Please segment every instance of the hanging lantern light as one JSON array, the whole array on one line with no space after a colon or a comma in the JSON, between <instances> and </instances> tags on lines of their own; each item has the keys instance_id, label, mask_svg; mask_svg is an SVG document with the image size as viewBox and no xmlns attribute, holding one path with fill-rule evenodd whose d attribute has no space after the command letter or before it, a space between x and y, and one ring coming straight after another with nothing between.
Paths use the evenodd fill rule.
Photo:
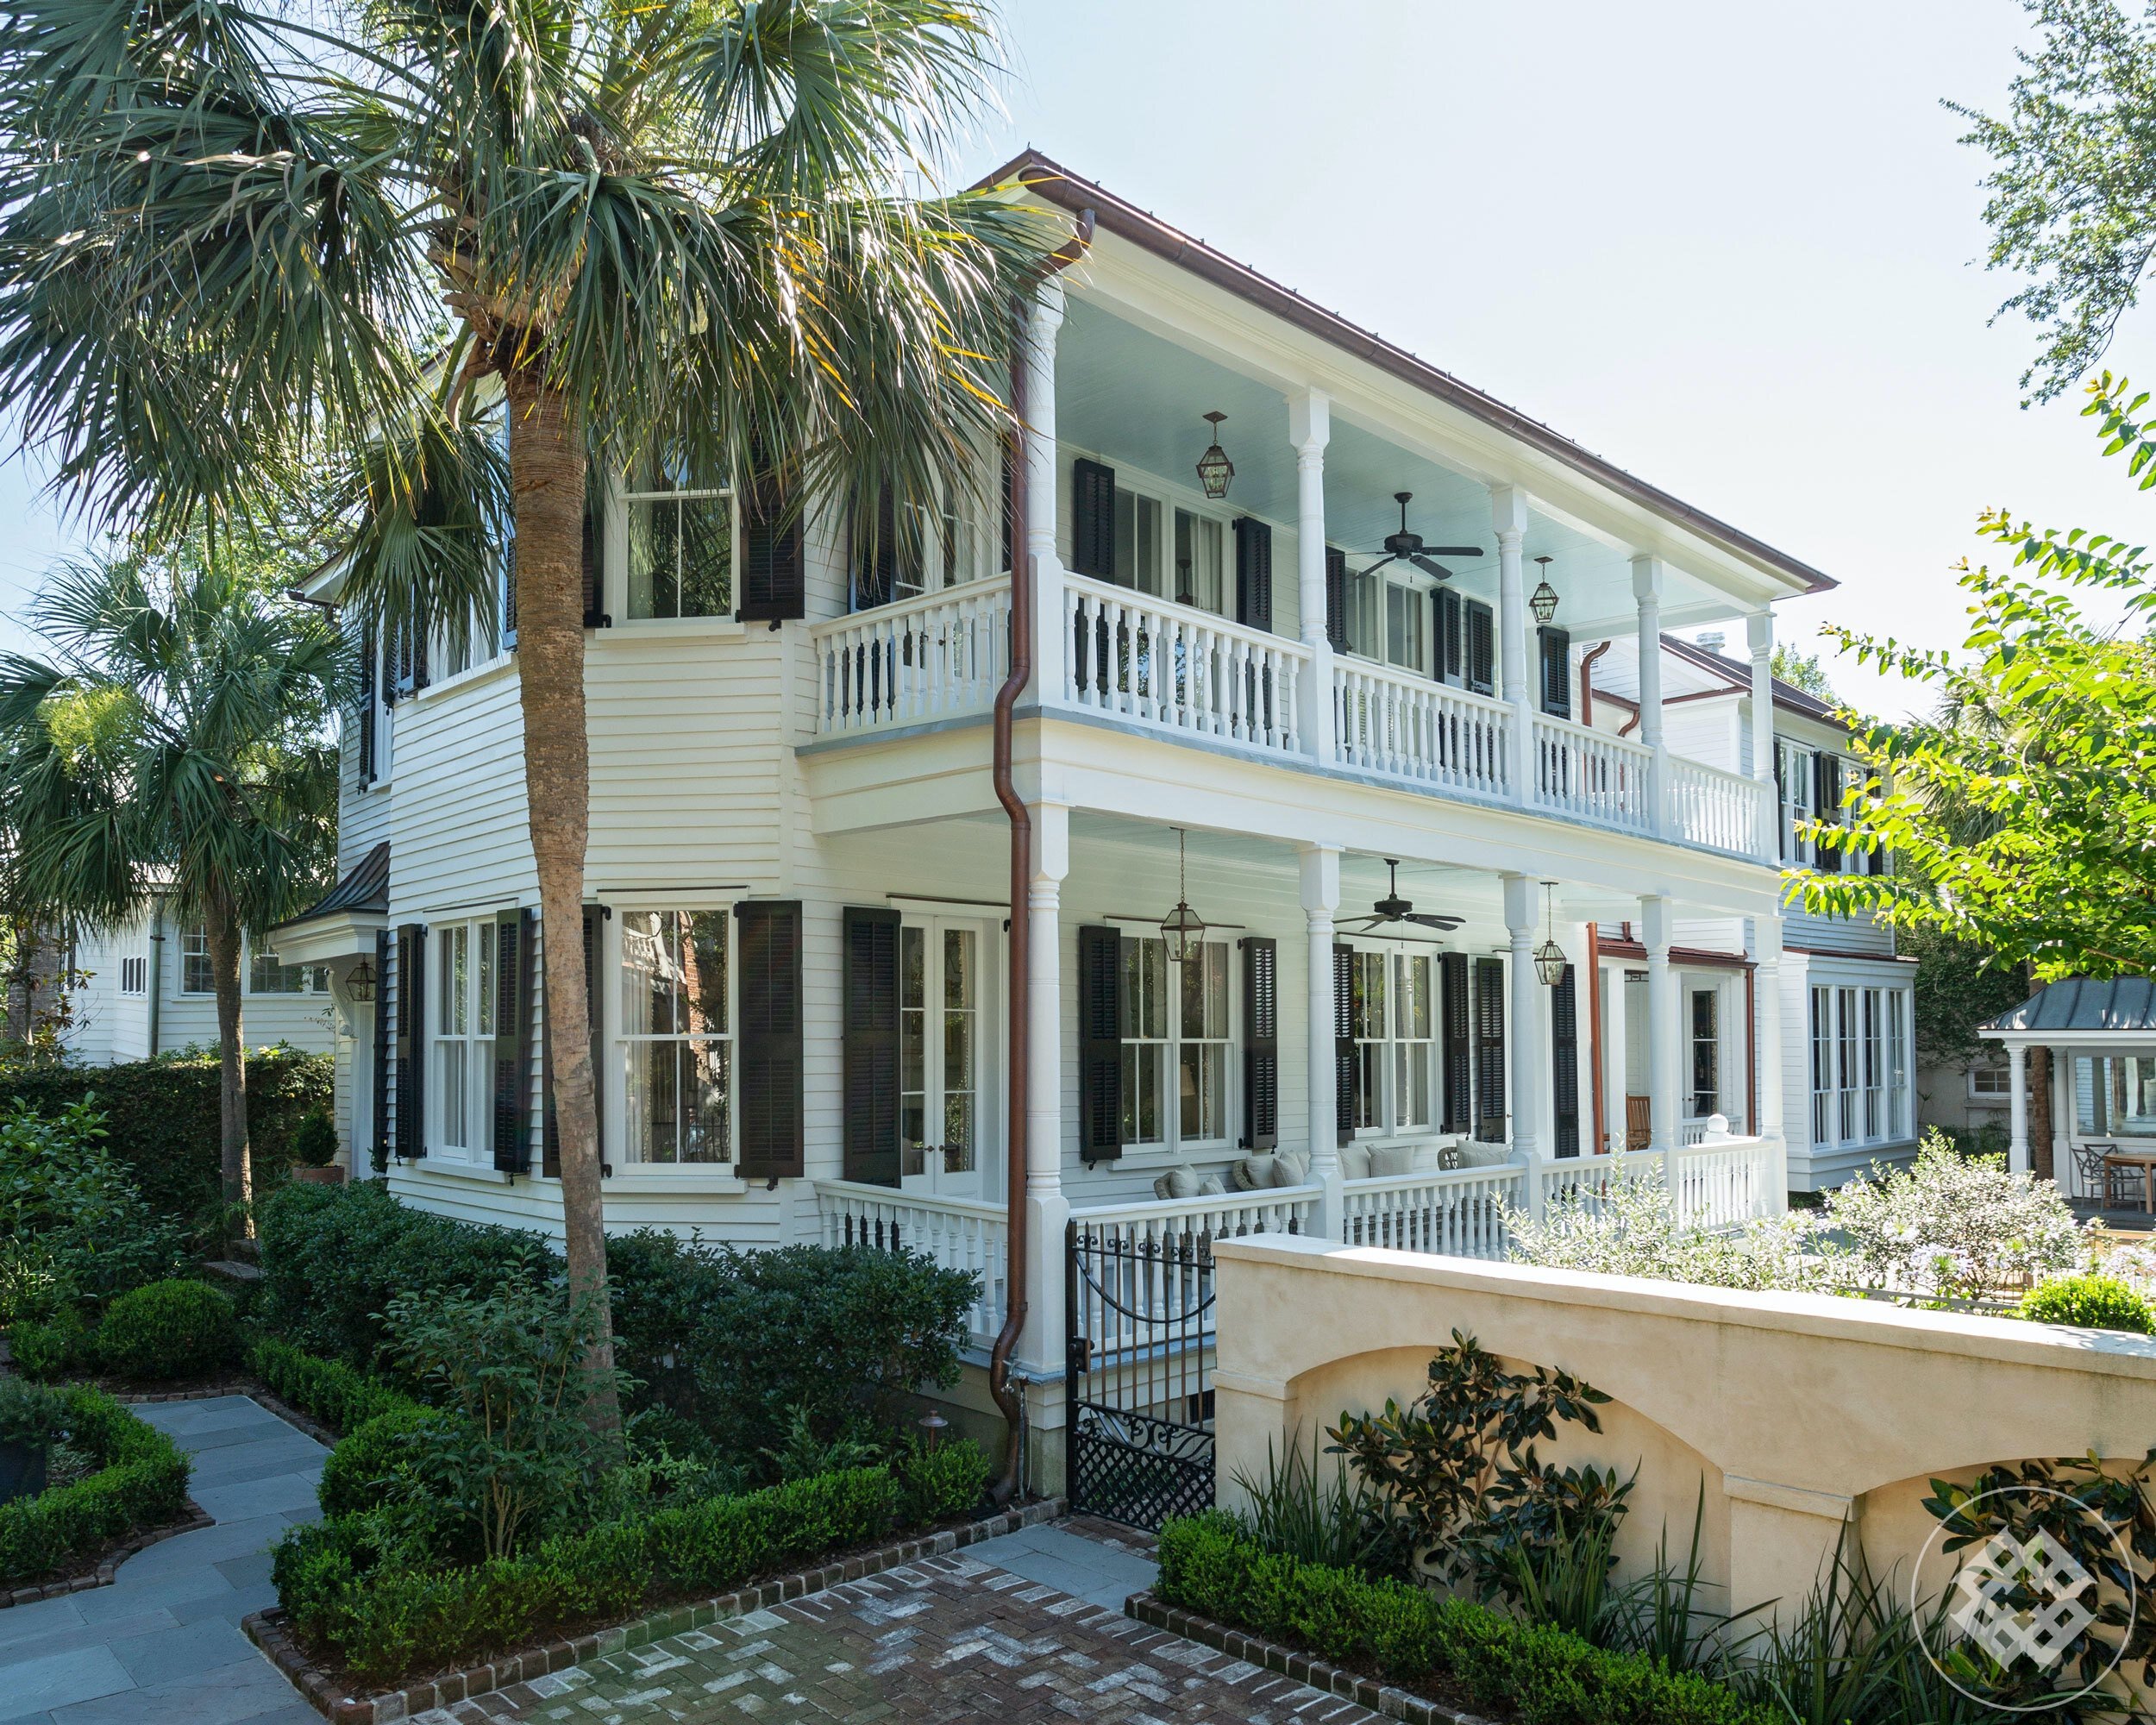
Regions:
<instances>
[{"instance_id":1,"label":"hanging lantern light","mask_svg":"<svg viewBox=\"0 0 2156 1725\"><path fill-rule=\"evenodd\" d=\"M1207 929L1187 901L1187 881L1184 830L1178 827L1179 898L1175 907L1160 925L1169 962L1180 964L1195 952Z\"/></svg>"},{"instance_id":2,"label":"hanging lantern light","mask_svg":"<svg viewBox=\"0 0 2156 1725\"><path fill-rule=\"evenodd\" d=\"M1219 441L1219 425L1226 417L1216 410L1202 416L1212 426L1213 441L1196 463L1196 470L1207 499L1219 499L1225 497L1235 472L1235 467L1222 448Z\"/></svg>"},{"instance_id":3,"label":"hanging lantern light","mask_svg":"<svg viewBox=\"0 0 2156 1725\"><path fill-rule=\"evenodd\" d=\"M1544 881L1545 898L1545 938L1534 950L1532 957L1539 981L1553 988L1559 984L1567 968L1566 956L1553 937L1551 895L1555 881Z\"/></svg>"},{"instance_id":4,"label":"hanging lantern light","mask_svg":"<svg viewBox=\"0 0 2156 1725\"><path fill-rule=\"evenodd\" d=\"M347 975L344 982L345 992L354 1002L369 1003L373 1000L376 979L373 967L367 958L363 957Z\"/></svg>"},{"instance_id":5,"label":"hanging lantern light","mask_svg":"<svg viewBox=\"0 0 2156 1725\"><path fill-rule=\"evenodd\" d=\"M1529 605L1539 623L1548 625L1553 619L1559 606L1559 595L1547 580L1547 567L1554 559L1544 555L1534 559L1544 577L1529 599Z\"/></svg>"}]
</instances>

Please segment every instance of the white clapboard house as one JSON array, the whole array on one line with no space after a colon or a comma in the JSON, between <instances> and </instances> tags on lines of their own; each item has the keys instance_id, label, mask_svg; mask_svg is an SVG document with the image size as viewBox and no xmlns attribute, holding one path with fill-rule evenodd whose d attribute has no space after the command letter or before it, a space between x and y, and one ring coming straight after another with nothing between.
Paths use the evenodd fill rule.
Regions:
<instances>
[{"instance_id":1,"label":"white clapboard house","mask_svg":"<svg viewBox=\"0 0 2156 1725\"><path fill-rule=\"evenodd\" d=\"M1785 947L1778 875L1833 728L1783 693L1764 727L1775 604L1832 585L1816 572L1038 157L1006 170L1091 237L1081 260L1042 286L1028 324L1023 519L954 505L925 526L918 555L856 555L868 501L807 499L799 530L774 524L730 474L616 475L592 513L587 649L592 818L586 913L609 1226L663 1226L744 1245L893 1237L984 1274L974 1327L983 1351L1021 1298L1017 1352L1044 1454L1056 1452L1068 1344L1066 1231L1124 1242L1281 1226L1444 1250L1494 1250L1500 1196L1524 1209L1608 1178L1611 1148L1717 1215L1762 1211L1907 1132L1906 979L1871 935ZM462 1218L558 1226L542 1089L545 1058L513 636L492 650L382 653L346 737L339 892L273 938L281 960L329 969L340 1002L339 1118L360 1173L374 1159L407 1201ZM1012 662L1014 560L1031 593L1030 674L1010 724L1013 783L1031 830L1030 875L1012 900L1012 822L993 784L993 700ZM1012 1016L1025 1029L1022 1258L1009 1263ZM1664 631L1733 628L1747 657L1707 653ZM1824 990L1832 1036L1822 1068L1805 999ZM1010 929L1024 919L1031 960L1011 975ZM1203 927L1172 940L1162 925L1181 903Z\"/></svg>"}]
</instances>

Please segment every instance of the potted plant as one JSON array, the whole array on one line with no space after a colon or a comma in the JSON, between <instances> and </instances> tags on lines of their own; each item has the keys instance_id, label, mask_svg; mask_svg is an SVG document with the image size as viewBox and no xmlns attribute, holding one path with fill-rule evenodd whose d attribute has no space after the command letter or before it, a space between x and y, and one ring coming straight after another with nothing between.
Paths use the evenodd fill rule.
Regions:
<instances>
[{"instance_id":1,"label":"potted plant","mask_svg":"<svg viewBox=\"0 0 2156 1725\"><path fill-rule=\"evenodd\" d=\"M310 1110L302 1117L294 1132L293 1151L296 1164L292 1176L300 1181L318 1183L342 1183L345 1171L335 1161L338 1147L335 1128L327 1112L318 1107Z\"/></svg>"},{"instance_id":2,"label":"potted plant","mask_svg":"<svg viewBox=\"0 0 2156 1725\"><path fill-rule=\"evenodd\" d=\"M46 1488L48 1450L64 1435L61 1399L53 1391L16 1377L0 1379L0 1504L37 1495Z\"/></svg>"}]
</instances>

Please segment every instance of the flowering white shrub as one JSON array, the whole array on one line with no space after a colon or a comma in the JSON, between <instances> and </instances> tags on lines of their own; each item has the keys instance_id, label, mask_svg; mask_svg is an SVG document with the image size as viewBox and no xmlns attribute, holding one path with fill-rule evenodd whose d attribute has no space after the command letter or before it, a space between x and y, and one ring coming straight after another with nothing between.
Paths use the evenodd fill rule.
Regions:
<instances>
[{"instance_id":1,"label":"flowering white shrub","mask_svg":"<svg viewBox=\"0 0 2156 1725\"><path fill-rule=\"evenodd\" d=\"M2114 1235L2098 1220L2092 1220L2083 1231L2081 1255L2075 1270L2104 1275L2126 1283L2146 1297L2156 1299L2156 1246L2141 1237Z\"/></svg>"}]
</instances>

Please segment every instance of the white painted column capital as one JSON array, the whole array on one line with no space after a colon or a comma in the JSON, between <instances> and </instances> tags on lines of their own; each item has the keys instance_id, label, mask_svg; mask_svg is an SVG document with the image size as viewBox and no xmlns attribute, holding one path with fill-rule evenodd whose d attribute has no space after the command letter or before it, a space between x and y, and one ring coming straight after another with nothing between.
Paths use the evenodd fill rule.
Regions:
<instances>
[{"instance_id":1,"label":"white painted column capital","mask_svg":"<svg viewBox=\"0 0 2156 1725\"><path fill-rule=\"evenodd\" d=\"M1298 496L1297 552L1300 638L1312 656L1301 705L1301 730L1307 748L1319 762L1329 763L1336 757L1332 649L1327 630L1326 541L1324 460L1329 436L1329 397L1312 387L1288 395L1289 440L1296 453Z\"/></svg>"},{"instance_id":2,"label":"white painted column capital","mask_svg":"<svg viewBox=\"0 0 2156 1725\"><path fill-rule=\"evenodd\" d=\"M1307 919L1307 1117L1312 1179L1326 1189L1316 1227L1324 1237L1341 1239L1342 1174L1338 1150L1336 1076L1335 1007L1332 969L1336 913L1340 901L1339 847L1312 842L1298 846L1300 902Z\"/></svg>"},{"instance_id":3,"label":"white painted column capital","mask_svg":"<svg viewBox=\"0 0 2156 1725\"><path fill-rule=\"evenodd\" d=\"M1514 800L1524 806L1534 803L1536 794L1536 754L1533 734L1534 700L1530 681L1524 568L1524 536L1527 523L1528 499L1516 486L1500 486L1491 488L1493 524L1500 560L1499 599L1500 697L1512 706L1512 733L1508 762Z\"/></svg>"},{"instance_id":4,"label":"white painted column capital","mask_svg":"<svg viewBox=\"0 0 2156 1725\"><path fill-rule=\"evenodd\" d=\"M2028 1173L2031 1164L2028 1130L2028 1093L2026 1044L2015 1042L2009 1044L2011 1121L2009 1151L2009 1172Z\"/></svg>"},{"instance_id":5,"label":"white painted column capital","mask_svg":"<svg viewBox=\"0 0 2156 1725\"><path fill-rule=\"evenodd\" d=\"M1533 965L1532 947L1537 920L1539 882L1528 875L1506 874L1501 876L1505 919L1509 938L1507 1035L1508 1043L1507 1080L1512 1151L1527 1163L1526 1183L1529 1214L1539 1215L1543 1207L1541 1167L1552 1148L1544 1131L1554 1076L1545 1036L1545 1002Z\"/></svg>"}]
</instances>

